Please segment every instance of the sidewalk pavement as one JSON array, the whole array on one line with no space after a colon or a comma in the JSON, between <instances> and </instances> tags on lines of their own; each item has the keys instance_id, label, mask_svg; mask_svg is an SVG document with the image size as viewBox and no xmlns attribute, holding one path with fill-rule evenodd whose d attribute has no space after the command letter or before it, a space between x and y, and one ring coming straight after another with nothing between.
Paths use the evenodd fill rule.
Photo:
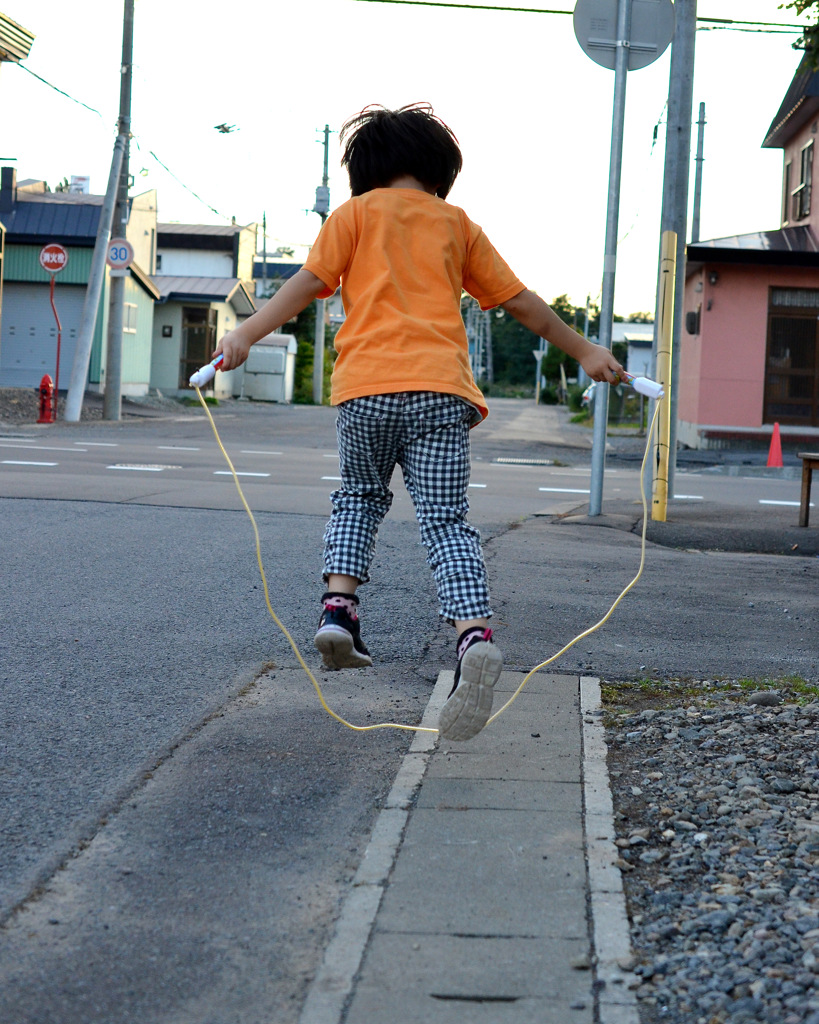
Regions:
<instances>
[{"instance_id":1,"label":"sidewalk pavement","mask_svg":"<svg viewBox=\"0 0 819 1024\"><path fill-rule=\"evenodd\" d=\"M381 815L338 921L336 932L303 1006L299 1024L592 1024L639 1024L627 912L617 857L598 677L565 673L534 676L503 716L468 743L451 743L429 733L417 733ZM819 530L794 527L793 509L746 510L701 503L695 506L672 504L667 523L649 523L648 543L682 549L689 561L705 550L746 553L819 554ZM602 550L606 528L639 535L643 510L632 503L606 501L603 515L590 520L582 506L560 517L562 524L596 528L588 550ZM547 411L527 407L518 422L505 425L493 441L516 435L579 447L575 429ZM452 683L452 672L441 672L422 725L434 727ZM505 671L497 685L495 712L524 680L524 672ZM620 563L637 565L638 540L633 536ZM651 617L651 595L641 595L639 616ZM736 651L748 644L754 625L748 621L745 636L736 636ZM705 642L693 629L688 652ZM518 573L525 584L525 568L506 566L506 573ZM806 559L780 561L805 570ZM690 655L692 672L703 666Z\"/></svg>"},{"instance_id":2,"label":"sidewalk pavement","mask_svg":"<svg viewBox=\"0 0 819 1024\"><path fill-rule=\"evenodd\" d=\"M469 743L452 743L418 732L379 819L319 971L303 1007L299 1024L470 1024L568 1024L638 1024L636 1005L630 987L628 926L619 871L611 863L614 829L599 711L599 681L571 675L536 675L503 715L503 727L490 726ZM422 725L434 726L452 683L452 672L441 673ZM495 710L510 699L524 676L506 671L498 683Z\"/></svg>"}]
</instances>

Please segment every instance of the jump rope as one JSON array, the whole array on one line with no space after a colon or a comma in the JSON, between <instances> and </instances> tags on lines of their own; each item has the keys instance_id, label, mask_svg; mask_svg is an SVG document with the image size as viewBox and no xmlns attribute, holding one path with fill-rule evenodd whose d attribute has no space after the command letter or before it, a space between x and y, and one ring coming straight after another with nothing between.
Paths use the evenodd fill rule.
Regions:
<instances>
[{"instance_id":1,"label":"jump rope","mask_svg":"<svg viewBox=\"0 0 819 1024\"><path fill-rule=\"evenodd\" d=\"M361 726L353 724L335 712L326 702L321 686L304 659L293 637L277 615L271 603L266 575L262 559L260 536L255 518L243 492L238 476L231 459L222 442L212 415L201 390L213 377L223 357L221 355L191 376L190 385L194 387L214 434L218 446L231 472L239 497L253 528L256 556L264 593L265 602L270 616L290 645L297 659L313 686L324 711L340 724L353 731L361 733L382 729L395 729L413 732L438 733L438 729L420 726L389 722ZM512 705L533 675L550 665L580 641L594 633L606 623L622 600L639 581L645 564L646 536L648 513L644 477L653 435L664 393L662 385L645 377L632 375L624 371L615 382L628 384L640 393L657 401L647 436L646 446L640 469L640 491L643 513L640 561L637 573L614 601L606 614L595 624L578 635L553 655L530 670L505 704L488 719L487 726L493 722Z\"/></svg>"}]
</instances>

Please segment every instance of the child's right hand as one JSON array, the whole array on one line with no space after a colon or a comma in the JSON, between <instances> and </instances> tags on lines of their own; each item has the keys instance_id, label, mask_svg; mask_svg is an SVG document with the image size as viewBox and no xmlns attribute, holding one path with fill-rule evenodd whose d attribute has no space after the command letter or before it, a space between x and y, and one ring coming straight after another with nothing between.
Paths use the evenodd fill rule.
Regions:
<instances>
[{"instance_id":1,"label":"child's right hand","mask_svg":"<svg viewBox=\"0 0 819 1024\"><path fill-rule=\"evenodd\" d=\"M211 358L223 355L223 361L219 369L226 371L238 368L246 361L252 344L241 334L240 328L236 328L223 336Z\"/></svg>"}]
</instances>

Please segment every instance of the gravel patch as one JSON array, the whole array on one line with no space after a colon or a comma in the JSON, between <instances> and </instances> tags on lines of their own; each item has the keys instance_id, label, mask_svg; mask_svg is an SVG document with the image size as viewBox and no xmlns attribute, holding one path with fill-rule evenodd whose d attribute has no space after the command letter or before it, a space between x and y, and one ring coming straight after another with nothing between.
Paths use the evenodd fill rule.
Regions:
<instances>
[{"instance_id":1,"label":"gravel patch","mask_svg":"<svg viewBox=\"0 0 819 1024\"><path fill-rule=\"evenodd\" d=\"M615 811L617 862L623 874L634 950L633 979L642 1024L819 1024L819 685L795 680L750 688L747 682L686 681L638 685L604 684L609 767Z\"/></svg>"}]
</instances>

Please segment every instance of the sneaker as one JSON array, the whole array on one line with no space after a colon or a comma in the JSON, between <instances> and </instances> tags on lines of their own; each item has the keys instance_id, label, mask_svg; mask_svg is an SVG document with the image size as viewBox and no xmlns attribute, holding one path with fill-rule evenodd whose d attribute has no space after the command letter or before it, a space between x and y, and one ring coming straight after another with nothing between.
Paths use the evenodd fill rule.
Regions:
<instances>
[{"instance_id":1,"label":"sneaker","mask_svg":"<svg viewBox=\"0 0 819 1024\"><path fill-rule=\"evenodd\" d=\"M335 603L327 603L337 596L326 593L323 598L324 605L315 639L315 645L322 655L324 668L329 669L356 668L370 666L374 663L360 636L360 621L354 611L349 611L359 602L355 596L345 595L347 608Z\"/></svg>"},{"instance_id":2,"label":"sneaker","mask_svg":"<svg viewBox=\"0 0 819 1024\"><path fill-rule=\"evenodd\" d=\"M492 641L492 630L472 629L463 634L458 643L459 656L456 669L453 689L441 712L439 723L439 732L446 740L461 741L471 739L483 729L491 714L494 693L493 688L501 673L503 662L503 656Z\"/></svg>"}]
</instances>

